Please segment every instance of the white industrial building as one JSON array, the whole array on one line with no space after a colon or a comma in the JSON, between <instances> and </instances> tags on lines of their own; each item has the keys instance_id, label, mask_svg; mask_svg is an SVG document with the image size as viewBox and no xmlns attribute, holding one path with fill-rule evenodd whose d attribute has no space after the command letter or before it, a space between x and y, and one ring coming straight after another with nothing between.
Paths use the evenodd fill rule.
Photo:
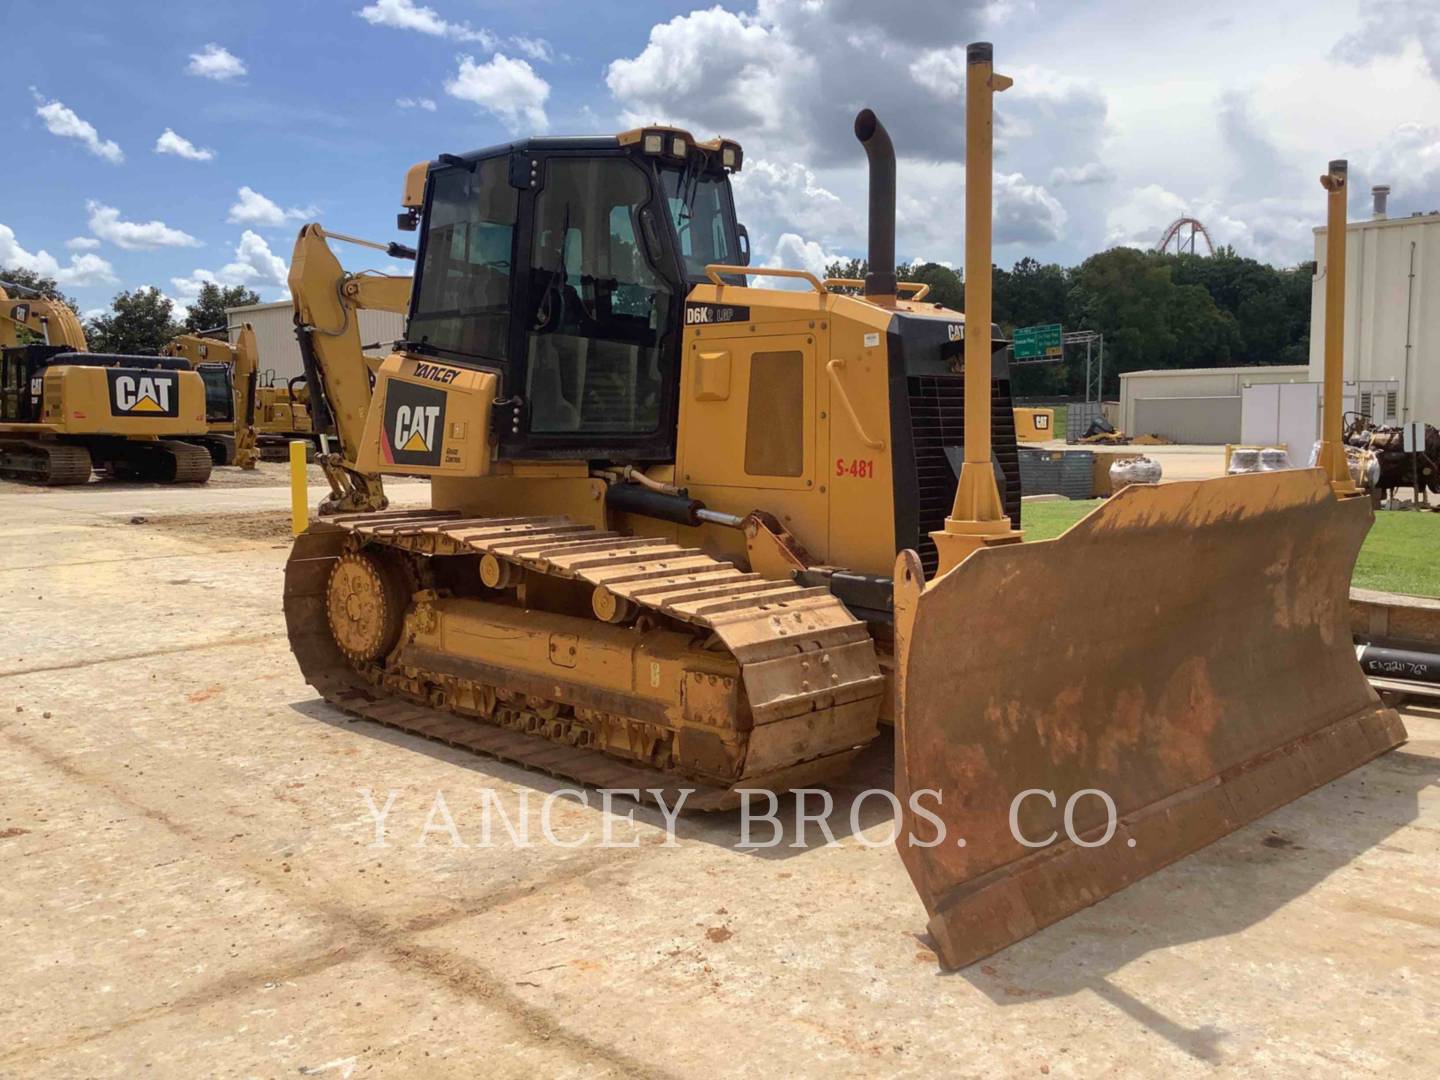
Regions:
<instances>
[{"instance_id":1,"label":"white industrial building","mask_svg":"<svg viewBox=\"0 0 1440 1080\"><path fill-rule=\"evenodd\" d=\"M1380 423L1395 424L1414 419L1440 425L1440 211L1390 219L1385 212L1386 187L1374 189L1374 216L1369 220L1348 223L1346 241L1346 305L1343 356L1345 380L1360 389L1355 407ZM1325 313L1326 228L1314 230L1317 273L1312 286L1310 380L1323 383L1323 336ZM1368 383L1385 384L1369 390Z\"/></svg>"},{"instance_id":2,"label":"white industrial building","mask_svg":"<svg viewBox=\"0 0 1440 1080\"><path fill-rule=\"evenodd\" d=\"M303 366L295 332L292 303L288 300L227 309L228 321L231 327L250 322L256 335L262 384L271 381L270 371L275 383L284 383L293 377L303 374ZM404 337L405 316L397 313L366 309L358 313L362 346L381 345L378 349L367 348L366 352L388 352L390 343Z\"/></svg>"},{"instance_id":3,"label":"white industrial building","mask_svg":"<svg viewBox=\"0 0 1440 1080\"><path fill-rule=\"evenodd\" d=\"M1241 443L1242 407L1246 387L1308 382L1310 369L1303 365L1279 365L1145 370L1120 374L1119 428L1130 435L1155 434L1180 443L1206 444Z\"/></svg>"}]
</instances>

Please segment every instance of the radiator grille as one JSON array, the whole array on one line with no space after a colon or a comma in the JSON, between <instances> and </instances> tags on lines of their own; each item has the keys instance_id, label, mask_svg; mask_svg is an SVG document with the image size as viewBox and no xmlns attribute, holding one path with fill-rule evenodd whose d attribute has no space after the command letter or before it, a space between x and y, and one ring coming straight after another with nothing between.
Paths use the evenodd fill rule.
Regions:
<instances>
[{"instance_id":1,"label":"radiator grille","mask_svg":"<svg viewBox=\"0 0 1440 1080\"><path fill-rule=\"evenodd\" d=\"M939 557L929 533L941 529L952 508L958 480L944 447L963 447L963 376L910 376L906 383L917 484L917 517L913 534L897 536L898 548L914 547L920 556L927 578L935 573ZM1020 528L1021 488L1014 418L1008 380L992 380L992 446L1005 480L1001 494L1004 507L1014 527Z\"/></svg>"}]
</instances>

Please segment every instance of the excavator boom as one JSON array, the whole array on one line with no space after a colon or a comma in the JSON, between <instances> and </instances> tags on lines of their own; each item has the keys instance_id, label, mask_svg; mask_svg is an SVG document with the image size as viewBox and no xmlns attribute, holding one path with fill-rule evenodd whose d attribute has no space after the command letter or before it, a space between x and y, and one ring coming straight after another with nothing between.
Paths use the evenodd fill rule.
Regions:
<instances>
[{"instance_id":1,"label":"excavator boom","mask_svg":"<svg viewBox=\"0 0 1440 1080\"><path fill-rule=\"evenodd\" d=\"M358 316L359 310L371 309L405 313L409 308L411 277L374 273L348 274L329 246L328 236L402 257L414 254L396 244L382 245L338 234L328 234L318 223L302 226L294 247L288 280L295 307L295 320L310 394L309 409L315 432L333 431L340 443L340 452L323 454L318 458L333 491L321 508L321 514L384 509L387 504L380 475L356 468L374 376L362 346Z\"/></svg>"}]
</instances>

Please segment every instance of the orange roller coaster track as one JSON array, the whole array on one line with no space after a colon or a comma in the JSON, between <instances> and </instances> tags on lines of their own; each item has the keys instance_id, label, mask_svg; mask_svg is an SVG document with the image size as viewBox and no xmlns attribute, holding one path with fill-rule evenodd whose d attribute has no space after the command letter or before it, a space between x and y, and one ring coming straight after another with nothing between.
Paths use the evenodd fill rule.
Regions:
<instances>
[{"instance_id":1,"label":"orange roller coaster track","mask_svg":"<svg viewBox=\"0 0 1440 1080\"><path fill-rule=\"evenodd\" d=\"M1196 253L1196 235L1203 237L1209 255L1214 255L1214 245L1206 227L1198 219L1183 215L1168 226L1154 250L1158 252L1165 252L1173 242L1177 254L1187 251L1192 254Z\"/></svg>"}]
</instances>

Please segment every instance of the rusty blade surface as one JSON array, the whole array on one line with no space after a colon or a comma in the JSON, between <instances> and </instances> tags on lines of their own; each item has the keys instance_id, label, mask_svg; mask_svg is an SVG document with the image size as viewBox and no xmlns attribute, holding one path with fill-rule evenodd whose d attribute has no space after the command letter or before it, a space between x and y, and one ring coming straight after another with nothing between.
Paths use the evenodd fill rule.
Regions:
<instances>
[{"instance_id":1,"label":"rusty blade surface","mask_svg":"<svg viewBox=\"0 0 1440 1080\"><path fill-rule=\"evenodd\" d=\"M921 590L919 561L908 551L897 562L897 793L906 808L896 846L930 915L930 930L946 967L964 966L1065 917L1405 741L1403 725L1368 686L1351 647L1347 605L1352 568L1373 516L1365 499L1336 500L1318 469L1127 488L1056 540L983 549ZM930 848L938 829L909 808L917 800L944 823L945 840ZM1112 817L1098 790L1113 800L1115 832L1101 845Z\"/></svg>"}]
</instances>

